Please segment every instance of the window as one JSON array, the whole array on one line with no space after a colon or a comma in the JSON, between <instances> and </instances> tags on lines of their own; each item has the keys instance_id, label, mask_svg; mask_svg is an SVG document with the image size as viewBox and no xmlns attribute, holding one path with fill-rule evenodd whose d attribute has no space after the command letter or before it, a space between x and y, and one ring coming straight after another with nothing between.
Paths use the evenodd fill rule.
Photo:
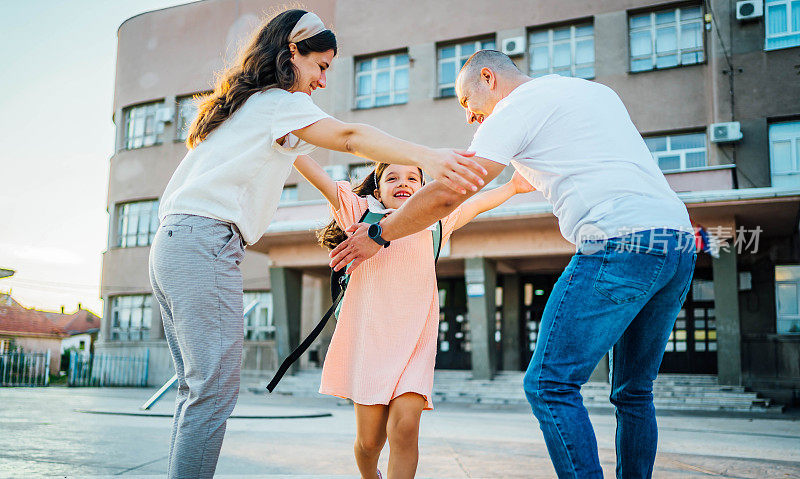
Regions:
<instances>
[{"instance_id":1,"label":"window","mask_svg":"<svg viewBox=\"0 0 800 479\"><path fill-rule=\"evenodd\" d=\"M117 206L117 241L116 246L121 247L147 246L151 244L159 225L158 214L159 200L149 200L119 204Z\"/></svg>"},{"instance_id":2,"label":"window","mask_svg":"<svg viewBox=\"0 0 800 479\"><path fill-rule=\"evenodd\" d=\"M275 328L273 324L272 307L272 297L270 292L256 292L244 292L244 339L256 341L274 339L275 332Z\"/></svg>"},{"instance_id":3,"label":"window","mask_svg":"<svg viewBox=\"0 0 800 479\"><path fill-rule=\"evenodd\" d=\"M769 128L770 156L772 187L779 187L800 186L800 121L771 124Z\"/></svg>"},{"instance_id":4,"label":"window","mask_svg":"<svg viewBox=\"0 0 800 479\"><path fill-rule=\"evenodd\" d=\"M800 0L767 0L765 3L765 25L766 31L765 50L769 50L800 46Z\"/></svg>"},{"instance_id":5,"label":"window","mask_svg":"<svg viewBox=\"0 0 800 479\"><path fill-rule=\"evenodd\" d=\"M483 49L495 49L495 42L492 38L484 40L472 41L440 46L437 53L438 61L438 97L445 97L455 96L455 80L458 73L471 55L477 51Z\"/></svg>"},{"instance_id":6,"label":"window","mask_svg":"<svg viewBox=\"0 0 800 479\"><path fill-rule=\"evenodd\" d=\"M359 183L364 180L367 176L371 172L375 169L375 165L372 163L360 163L356 164L352 164L348 166L348 176L350 181Z\"/></svg>"},{"instance_id":7,"label":"window","mask_svg":"<svg viewBox=\"0 0 800 479\"><path fill-rule=\"evenodd\" d=\"M112 298L111 315L112 319L111 332L111 339L119 341L133 341L146 340L150 338L150 334L152 319L152 295L135 295L115 296Z\"/></svg>"},{"instance_id":8,"label":"window","mask_svg":"<svg viewBox=\"0 0 800 479\"><path fill-rule=\"evenodd\" d=\"M800 334L800 266L775 266L775 278L777 317L777 334Z\"/></svg>"},{"instance_id":9,"label":"window","mask_svg":"<svg viewBox=\"0 0 800 479\"><path fill-rule=\"evenodd\" d=\"M630 32L630 68L632 72L644 71L699 63L704 60L703 41L703 30L702 7L695 7L671 9L630 16L629 20Z\"/></svg>"},{"instance_id":10,"label":"window","mask_svg":"<svg viewBox=\"0 0 800 479\"><path fill-rule=\"evenodd\" d=\"M164 123L161 121L159 112L161 111L164 104L163 103L151 103L127 108L124 112L124 132L123 149L134 149L153 145L161 143Z\"/></svg>"},{"instance_id":11,"label":"window","mask_svg":"<svg viewBox=\"0 0 800 479\"><path fill-rule=\"evenodd\" d=\"M409 61L407 53L399 53L370 58L356 61L356 108L369 108L388 105L408 103L409 73Z\"/></svg>"},{"instance_id":12,"label":"window","mask_svg":"<svg viewBox=\"0 0 800 479\"><path fill-rule=\"evenodd\" d=\"M595 74L594 67L595 56L593 24L583 24L551 29L532 31L529 36L529 72L531 77L537 77L552 73L583 78L593 78Z\"/></svg>"},{"instance_id":13,"label":"window","mask_svg":"<svg viewBox=\"0 0 800 479\"><path fill-rule=\"evenodd\" d=\"M679 171L706 166L706 133L691 133L686 134L652 137L645 138L645 143L659 166L664 171Z\"/></svg>"},{"instance_id":14,"label":"window","mask_svg":"<svg viewBox=\"0 0 800 479\"><path fill-rule=\"evenodd\" d=\"M297 185L285 185L282 191L279 202L281 204L292 203L298 201L298 189Z\"/></svg>"},{"instance_id":15,"label":"window","mask_svg":"<svg viewBox=\"0 0 800 479\"><path fill-rule=\"evenodd\" d=\"M197 114L198 110L197 100L192 96L186 96L177 99L177 111L176 134L176 140L184 141L187 139L190 126Z\"/></svg>"}]
</instances>

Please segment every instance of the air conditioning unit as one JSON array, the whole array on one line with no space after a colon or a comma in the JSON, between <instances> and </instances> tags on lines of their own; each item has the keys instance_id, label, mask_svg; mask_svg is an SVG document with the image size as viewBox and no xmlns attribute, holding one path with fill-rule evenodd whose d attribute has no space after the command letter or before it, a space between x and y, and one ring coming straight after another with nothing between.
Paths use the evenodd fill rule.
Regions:
<instances>
[{"instance_id":1,"label":"air conditioning unit","mask_svg":"<svg viewBox=\"0 0 800 479\"><path fill-rule=\"evenodd\" d=\"M745 0L736 2L736 19L742 21L756 19L763 16L763 0Z\"/></svg>"},{"instance_id":2,"label":"air conditioning unit","mask_svg":"<svg viewBox=\"0 0 800 479\"><path fill-rule=\"evenodd\" d=\"M348 169L347 165L338 164L336 165L330 165L323 168L328 175L335 181L342 181L348 179Z\"/></svg>"},{"instance_id":3,"label":"air conditioning unit","mask_svg":"<svg viewBox=\"0 0 800 479\"><path fill-rule=\"evenodd\" d=\"M510 57L515 56L522 55L525 50L525 41L524 37L520 36L521 37L513 37L502 40L502 52Z\"/></svg>"},{"instance_id":4,"label":"air conditioning unit","mask_svg":"<svg viewBox=\"0 0 800 479\"><path fill-rule=\"evenodd\" d=\"M714 143L722 143L738 141L743 138L741 131L739 122L726 122L724 123L717 123L709 125L709 133L710 141Z\"/></svg>"}]
</instances>

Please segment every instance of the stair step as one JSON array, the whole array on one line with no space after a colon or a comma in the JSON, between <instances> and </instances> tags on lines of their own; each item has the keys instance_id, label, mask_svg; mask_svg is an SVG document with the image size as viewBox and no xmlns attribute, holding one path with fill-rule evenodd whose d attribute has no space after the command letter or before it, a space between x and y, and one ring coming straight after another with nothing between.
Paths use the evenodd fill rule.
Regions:
<instances>
[{"instance_id":1,"label":"stair step","mask_svg":"<svg viewBox=\"0 0 800 479\"><path fill-rule=\"evenodd\" d=\"M685 375L663 374L655 381L653 390L655 407L661 410L693 411L772 412L779 412L783 407L772 404L769 399L759 398L756 393L746 391L744 387L719 385L716 375ZM492 380L472 379L472 371L435 370L433 395L436 401L458 403L512 405L528 404L522 388L524 372L500 372ZM319 397L318 389L322 370L304 370L283 379L277 393L302 397ZM589 382L580 389L586 407L613 407L609 401L610 385L603 382ZM249 384L252 391L262 393L272 374L260 372L242 375L243 383Z\"/></svg>"}]
</instances>

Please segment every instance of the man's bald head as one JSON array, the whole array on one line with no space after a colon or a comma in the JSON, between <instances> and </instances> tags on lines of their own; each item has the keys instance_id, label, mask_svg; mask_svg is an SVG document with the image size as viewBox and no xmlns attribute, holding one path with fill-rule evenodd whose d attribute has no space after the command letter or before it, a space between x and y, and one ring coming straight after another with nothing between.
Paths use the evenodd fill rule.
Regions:
<instances>
[{"instance_id":1,"label":"man's bald head","mask_svg":"<svg viewBox=\"0 0 800 479\"><path fill-rule=\"evenodd\" d=\"M521 72L507 55L495 50L480 50L469 57L458 76L455 87L459 102L466 111L468 123L476 122L481 123L493 110L495 105L515 88L530 79Z\"/></svg>"},{"instance_id":2,"label":"man's bald head","mask_svg":"<svg viewBox=\"0 0 800 479\"><path fill-rule=\"evenodd\" d=\"M508 56L496 50L479 50L468 58L459 75L464 82L476 82L480 79L481 69L487 68L493 71L497 75L508 75L513 76L522 75L522 73Z\"/></svg>"}]
</instances>

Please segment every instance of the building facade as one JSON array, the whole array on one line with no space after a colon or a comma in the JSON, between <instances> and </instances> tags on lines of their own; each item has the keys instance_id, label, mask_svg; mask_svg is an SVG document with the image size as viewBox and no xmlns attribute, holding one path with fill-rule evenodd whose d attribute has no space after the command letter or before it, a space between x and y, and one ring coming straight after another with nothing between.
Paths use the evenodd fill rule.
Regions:
<instances>
[{"instance_id":1,"label":"building facade","mask_svg":"<svg viewBox=\"0 0 800 479\"><path fill-rule=\"evenodd\" d=\"M317 1L305 4L336 31L340 52L328 74L328 87L313 94L316 104L342 121L371 124L399 137L431 146L466 148L474 132L454 96L455 75L468 56L481 47L508 51L522 71L534 77L552 73L580 77L606 84L619 94L669 182L688 207L692 221L723 243L718 255L700 254L692 287L665 353L662 372L715 374L723 384L742 384L788 404L800 400L800 250L798 239L800 193L800 6L788 0L754 2L752 12L732 1L680 2L617 0L596 3L583 0L524 2L509 1L395 2L384 0ZM182 140L196 110L191 96L210 90L214 73L223 67L265 12L277 5L266 1L208 0L134 16L120 25L114 105L117 140L109 177L109 244L103 258L102 294L106 319L98 349L131 351L150 347L153 382L173 375L157 308L152 298L147 273L148 246L157 227L158 198L186 150ZM472 369L474 376L489 378L498 370L524 370L536 344L539 320L550 291L575 248L561 237L551 208L538 193L520 195L455 232L438 265L441 315L437 368ZM313 231L329 219L328 205L295 171L285 185L281 207L262 240L248 248L242 267L245 284L245 347L242 374L262 375L273 368L330 304L327 253L316 244ZM312 155L337 179L357 179L367 171L362 160L346 154L319 150ZM319 367L332 331L331 324L301 367ZM507 169L494 184L508 179L513 171Z\"/></svg>"}]
</instances>

